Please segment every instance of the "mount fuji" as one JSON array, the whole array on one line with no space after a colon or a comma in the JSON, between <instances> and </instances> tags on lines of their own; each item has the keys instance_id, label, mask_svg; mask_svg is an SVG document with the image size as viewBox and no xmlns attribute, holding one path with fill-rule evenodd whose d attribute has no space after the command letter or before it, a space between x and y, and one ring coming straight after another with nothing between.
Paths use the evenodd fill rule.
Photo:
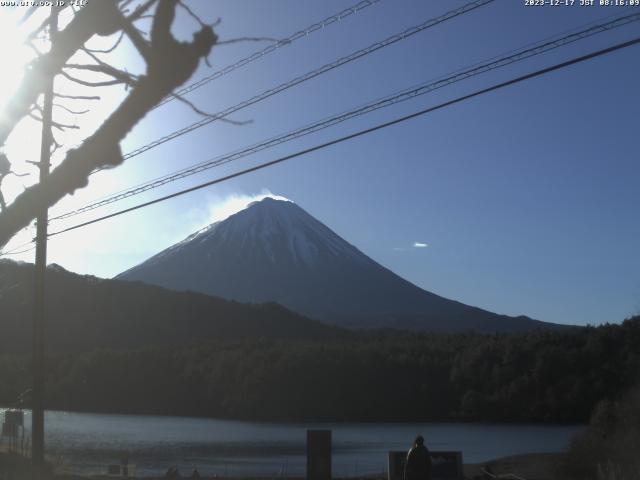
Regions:
<instances>
[{"instance_id":1,"label":"mount fuji","mask_svg":"<svg viewBox=\"0 0 640 480\"><path fill-rule=\"evenodd\" d=\"M268 197L251 204L245 209L221 221L214 223L116 277L121 280L139 281L181 291L193 291L243 302L276 302L298 313L323 322L350 328L390 328L425 331L476 331L481 332L522 331L555 326L525 317L511 317L494 313L447 299L419 288L371 259L293 202Z\"/></svg>"}]
</instances>

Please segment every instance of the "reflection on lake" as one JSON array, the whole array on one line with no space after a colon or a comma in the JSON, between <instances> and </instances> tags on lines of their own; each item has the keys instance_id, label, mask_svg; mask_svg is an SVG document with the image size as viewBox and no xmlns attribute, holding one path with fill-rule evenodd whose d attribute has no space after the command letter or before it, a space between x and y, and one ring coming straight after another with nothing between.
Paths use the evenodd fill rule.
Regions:
<instances>
[{"instance_id":1,"label":"reflection on lake","mask_svg":"<svg viewBox=\"0 0 640 480\"><path fill-rule=\"evenodd\" d=\"M303 476L305 472L306 428L325 428L333 430L333 471L335 476L349 476L386 471L387 452L391 450L406 450L417 433L423 434L431 450L462 450L464 463L474 463L509 455L538 452L557 452L566 448L571 437L584 427L578 426L555 426L435 423L410 424L398 423L270 423L174 417L46 412L47 454L53 456L60 468L82 474L105 473L107 465L119 463L123 451L129 451L132 475L163 475L170 466L177 466L182 475L189 475L195 466L202 475ZM26 425L30 425L30 416L27 412Z\"/></svg>"}]
</instances>

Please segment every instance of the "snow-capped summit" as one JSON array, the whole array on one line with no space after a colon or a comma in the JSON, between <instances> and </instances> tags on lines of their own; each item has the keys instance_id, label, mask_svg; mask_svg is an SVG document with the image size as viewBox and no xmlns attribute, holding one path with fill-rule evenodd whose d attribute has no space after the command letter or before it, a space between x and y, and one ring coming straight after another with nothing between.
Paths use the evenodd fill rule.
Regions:
<instances>
[{"instance_id":1,"label":"snow-capped summit","mask_svg":"<svg viewBox=\"0 0 640 480\"><path fill-rule=\"evenodd\" d=\"M151 258L139 266L118 276L124 278L139 269L163 262L180 254L182 263L191 259L198 263L205 259L216 262L213 257L224 253L227 259L235 259L244 263L250 258L257 260L266 260L274 266L291 268L297 265L310 267L315 263L325 261L330 257L350 257L356 261L370 261L367 257L291 201L267 197L261 200L250 203L246 208L224 220L216 222L192 234L182 241Z\"/></svg>"},{"instance_id":2,"label":"snow-capped summit","mask_svg":"<svg viewBox=\"0 0 640 480\"><path fill-rule=\"evenodd\" d=\"M370 327L384 326L425 330L467 330L492 331L529 329L543 324L523 317L513 318L499 315L443 298L423 290L403 279L374 261L291 201L268 197L252 203L246 208L193 234L135 267L120 274L118 279L142 281L178 290L190 290L245 302L277 302L295 311L315 319L347 326Z\"/></svg>"},{"instance_id":3,"label":"snow-capped summit","mask_svg":"<svg viewBox=\"0 0 640 480\"><path fill-rule=\"evenodd\" d=\"M262 200L251 203L248 208L231 217L226 221L218 222L205 231L199 242L218 241L219 245L230 242L235 243L236 254L244 257L248 254L260 251L274 264L281 265L286 264L290 265L303 264L309 266L327 259L327 256L339 257L343 256L362 261L362 256L358 250L315 219L294 203L289 201L278 200L268 197Z\"/></svg>"}]
</instances>

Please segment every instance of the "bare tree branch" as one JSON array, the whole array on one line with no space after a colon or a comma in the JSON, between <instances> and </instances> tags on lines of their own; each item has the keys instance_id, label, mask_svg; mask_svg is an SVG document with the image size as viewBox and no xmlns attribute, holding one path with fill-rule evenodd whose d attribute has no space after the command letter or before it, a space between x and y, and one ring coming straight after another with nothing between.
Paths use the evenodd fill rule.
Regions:
<instances>
[{"instance_id":1,"label":"bare tree branch","mask_svg":"<svg viewBox=\"0 0 640 480\"><path fill-rule=\"evenodd\" d=\"M28 8L19 21L19 24L23 24L25 22L38 10L38 6L32 5L32 6Z\"/></svg>"},{"instance_id":2,"label":"bare tree branch","mask_svg":"<svg viewBox=\"0 0 640 480\"><path fill-rule=\"evenodd\" d=\"M50 19L46 18L40 23L39 27L32 31L27 37L26 41L31 41L37 38L41 33L45 31L49 23L49 20ZM39 7L35 7L36 9Z\"/></svg>"},{"instance_id":3,"label":"bare tree branch","mask_svg":"<svg viewBox=\"0 0 640 480\"><path fill-rule=\"evenodd\" d=\"M71 125L63 124L58 122L52 121L51 126L61 131L63 131L67 129L79 129L79 126L75 125ZM43 121L42 117L36 116L33 112L29 112L28 116L35 120L39 122Z\"/></svg>"},{"instance_id":4,"label":"bare tree branch","mask_svg":"<svg viewBox=\"0 0 640 480\"><path fill-rule=\"evenodd\" d=\"M117 69L100 61L100 64L96 65L84 64L68 64L63 67L66 68L89 71L100 73L113 77L117 82L115 83L124 83L130 86L134 86L137 80L134 75L128 73ZM62 75L68 75L63 70ZM95 87L95 84L90 85Z\"/></svg>"},{"instance_id":5,"label":"bare tree branch","mask_svg":"<svg viewBox=\"0 0 640 480\"><path fill-rule=\"evenodd\" d=\"M134 26L132 22L126 22L123 27L123 31L130 39L134 46L145 60L148 63L150 60L151 53L150 52L150 44Z\"/></svg>"},{"instance_id":6,"label":"bare tree branch","mask_svg":"<svg viewBox=\"0 0 640 480\"><path fill-rule=\"evenodd\" d=\"M134 22L142 16L157 0L147 0L147 2L135 10L133 14L126 18L122 17L123 31L129 38L142 56L148 64L150 54L149 50L150 46L148 41L144 37L138 29L134 26Z\"/></svg>"},{"instance_id":7,"label":"bare tree branch","mask_svg":"<svg viewBox=\"0 0 640 480\"><path fill-rule=\"evenodd\" d=\"M51 144L50 155L51 155L61 148L62 148L62 146L57 140L52 131L51 134Z\"/></svg>"},{"instance_id":8,"label":"bare tree branch","mask_svg":"<svg viewBox=\"0 0 640 480\"><path fill-rule=\"evenodd\" d=\"M142 4L127 18L129 22L133 22L143 17L148 10L158 1L156 0L148 0L143 4Z\"/></svg>"},{"instance_id":9,"label":"bare tree branch","mask_svg":"<svg viewBox=\"0 0 640 480\"><path fill-rule=\"evenodd\" d=\"M42 53L33 43L34 42L30 40L26 42L26 44L36 55L37 58L42 57L43 54Z\"/></svg>"},{"instance_id":10,"label":"bare tree branch","mask_svg":"<svg viewBox=\"0 0 640 480\"><path fill-rule=\"evenodd\" d=\"M65 106L65 105L54 103L53 106L64 110L73 115L83 115L87 113L89 113L90 110L75 111Z\"/></svg>"},{"instance_id":11,"label":"bare tree branch","mask_svg":"<svg viewBox=\"0 0 640 480\"><path fill-rule=\"evenodd\" d=\"M176 93L171 93L171 96L190 107L194 112L205 117L218 117L217 115L211 114L203 111L190 101L182 96ZM253 123L253 120L239 121L222 117L224 118L218 118L218 121L226 122L237 126L241 126Z\"/></svg>"},{"instance_id":12,"label":"bare tree branch","mask_svg":"<svg viewBox=\"0 0 640 480\"><path fill-rule=\"evenodd\" d=\"M201 27L208 27L206 26L212 27L213 25L205 23L189 6L184 3L184 1L180 0L179 3L180 7L181 7L194 19L199 23Z\"/></svg>"},{"instance_id":13,"label":"bare tree branch","mask_svg":"<svg viewBox=\"0 0 640 480\"><path fill-rule=\"evenodd\" d=\"M151 29L151 38L146 75L142 76L123 102L100 127L77 148L68 152L62 162L45 180L25 190L0 215L0 246L4 245L22 228L26 227L43 208L52 206L63 197L88 184L89 176L94 169L115 167L124 161L119 144L131 130L156 104L189 79L196 69L200 60L209 54L217 38L211 27L204 27L195 33L191 42L178 42L172 35L170 30L174 19L177 0L163 0L158 6ZM102 1L89 4L102 4Z\"/></svg>"},{"instance_id":14,"label":"bare tree branch","mask_svg":"<svg viewBox=\"0 0 640 480\"><path fill-rule=\"evenodd\" d=\"M75 100L99 100L102 98L99 96L90 96L74 95L70 95L58 93L54 93L54 96L60 98Z\"/></svg>"},{"instance_id":15,"label":"bare tree branch","mask_svg":"<svg viewBox=\"0 0 640 480\"><path fill-rule=\"evenodd\" d=\"M43 91L47 78L60 72L63 66L76 51L80 49L89 38L96 34L101 35L112 35L121 29L119 23L121 16L116 0L91 1L77 13L67 27L57 34L55 43L47 54L43 55L32 62L18 91L12 96L0 118L0 145L4 144L8 136L20 119L28 114L31 106Z\"/></svg>"},{"instance_id":16,"label":"bare tree branch","mask_svg":"<svg viewBox=\"0 0 640 480\"><path fill-rule=\"evenodd\" d=\"M91 87L100 87L117 85L123 83L122 81L117 79L99 82L86 81L73 76L63 70L59 73L69 80L73 82L84 86Z\"/></svg>"},{"instance_id":17,"label":"bare tree branch","mask_svg":"<svg viewBox=\"0 0 640 480\"><path fill-rule=\"evenodd\" d=\"M5 178L10 175L14 175L19 177L23 177L29 174L18 174L11 169L11 164L7 157L4 153L0 153L0 186ZM4 211L6 207L6 203L3 195L0 189L0 211Z\"/></svg>"},{"instance_id":18,"label":"bare tree branch","mask_svg":"<svg viewBox=\"0 0 640 480\"><path fill-rule=\"evenodd\" d=\"M105 54L113 52L120 44L122 40L124 37L124 32L121 32L113 46L107 49L102 50L98 49L89 49L85 47L82 49L87 52L98 53L103 53Z\"/></svg>"}]
</instances>

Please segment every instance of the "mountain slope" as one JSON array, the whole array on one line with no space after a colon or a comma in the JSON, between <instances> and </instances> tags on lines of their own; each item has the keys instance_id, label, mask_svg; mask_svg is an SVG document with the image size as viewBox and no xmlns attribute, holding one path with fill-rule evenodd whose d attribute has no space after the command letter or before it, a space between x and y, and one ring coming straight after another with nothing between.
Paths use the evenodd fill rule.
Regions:
<instances>
[{"instance_id":1,"label":"mountain slope","mask_svg":"<svg viewBox=\"0 0 640 480\"><path fill-rule=\"evenodd\" d=\"M53 351L77 351L98 348L132 348L150 345L173 346L209 339L231 340L249 338L305 339L323 339L347 336L346 332L302 317L276 304L246 305L192 292L177 292L154 286L78 275L52 265L47 270L46 310L47 348ZM29 351L31 347L33 278L33 265L0 260L0 352L18 352Z\"/></svg>"},{"instance_id":2,"label":"mountain slope","mask_svg":"<svg viewBox=\"0 0 640 480\"><path fill-rule=\"evenodd\" d=\"M137 280L177 290L191 290L245 302L277 302L297 312L318 320L343 326L368 328L387 327L416 330L449 331L475 330L483 332L528 330L551 325L524 317L510 317L496 314L447 299L421 289L375 262L292 202L265 198L243 210L194 234L116 277L123 280Z\"/></svg>"}]
</instances>

